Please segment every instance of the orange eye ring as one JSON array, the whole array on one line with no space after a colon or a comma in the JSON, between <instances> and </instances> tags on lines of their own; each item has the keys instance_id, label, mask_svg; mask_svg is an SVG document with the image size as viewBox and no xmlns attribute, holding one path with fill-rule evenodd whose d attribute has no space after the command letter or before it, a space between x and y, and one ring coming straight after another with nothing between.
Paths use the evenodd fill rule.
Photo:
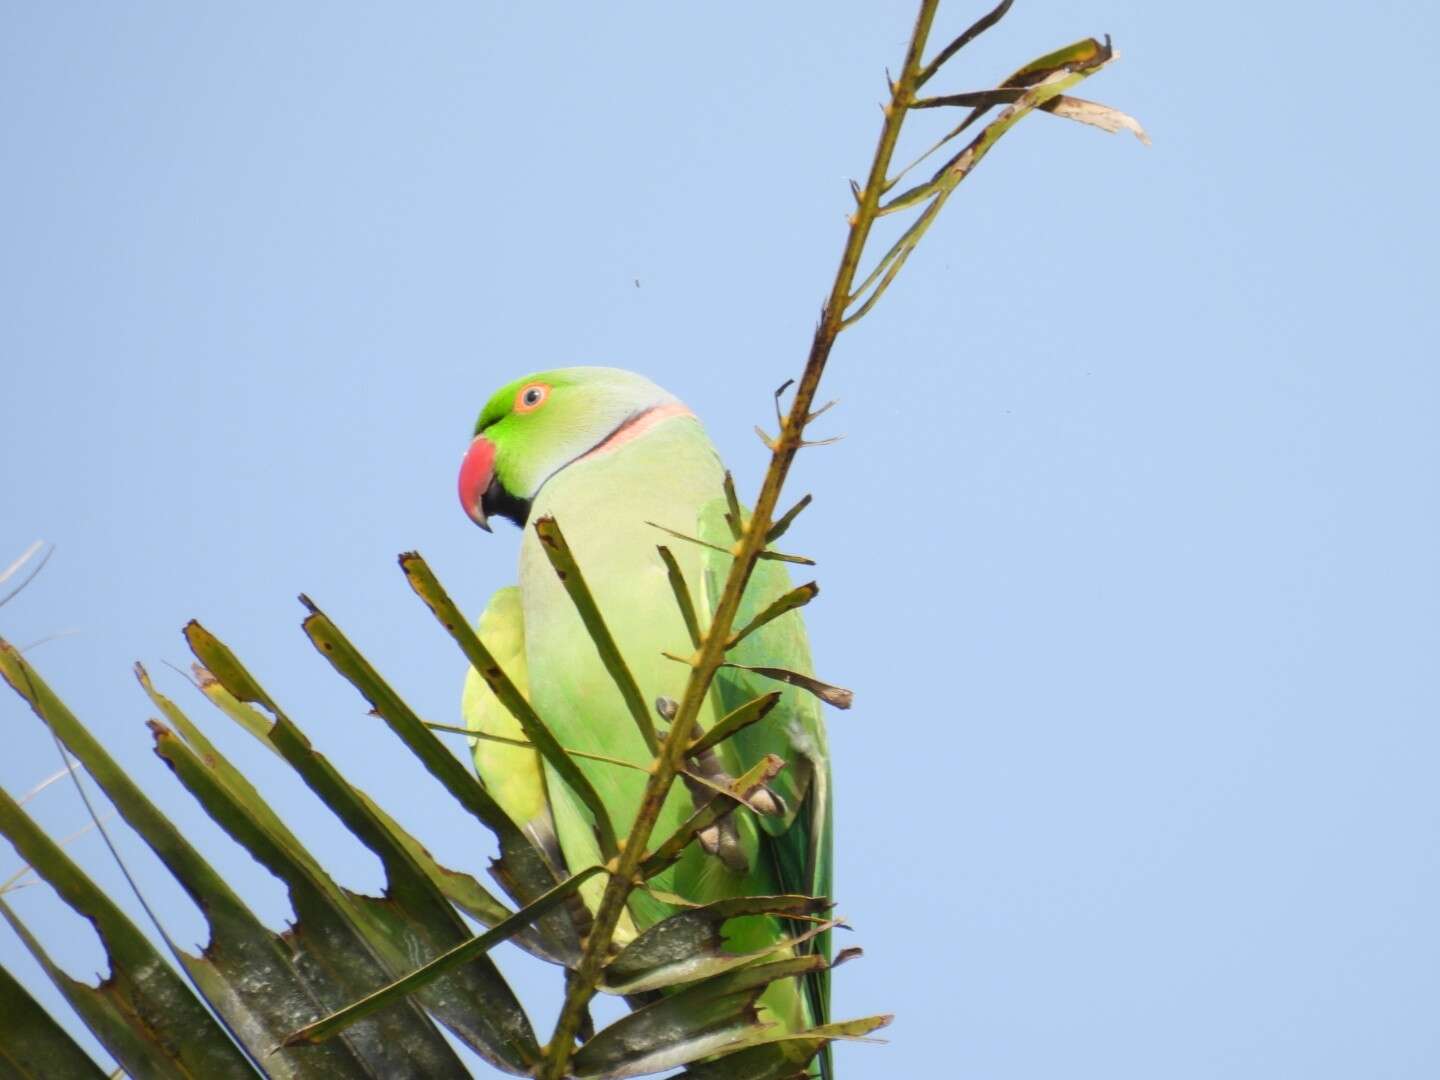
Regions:
<instances>
[{"instance_id":1,"label":"orange eye ring","mask_svg":"<svg viewBox=\"0 0 1440 1080\"><path fill-rule=\"evenodd\" d=\"M548 399L551 389L550 385L540 382L534 382L525 385L518 392L515 400L514 411L518 413L533 412L544 404Z\"/></svg>"}]
</instances>

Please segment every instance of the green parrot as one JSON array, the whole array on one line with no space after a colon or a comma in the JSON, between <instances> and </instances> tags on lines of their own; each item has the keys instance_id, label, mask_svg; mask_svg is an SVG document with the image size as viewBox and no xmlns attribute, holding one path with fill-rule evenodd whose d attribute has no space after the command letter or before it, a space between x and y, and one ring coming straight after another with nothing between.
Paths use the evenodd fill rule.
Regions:
<instances>
[{"instance_id":1,"label":"green parrot","mask_svg":"<svg viewBox=\"0 0 1440 1080\"><path fill-rule=\"evenodd\" d=\"M680 564L702 624L710 617L730 567L727 553L665 536L655 524L727 548L734 542L725 519L724 467L695 414L677 398L642 376L611 367L572 367L528 375L503 387L485 404L461 468L458 493L467 515L488 533L493 516L506 517L523 529L518 585L499 589L479 620L478 633L564 747L647 765L647 746L528 521L549 515L557 519L631 671L648 699L680 699L690 668L663 655L687 656L693 649L656 544L666 543ZM737 812L651 884L699 904L739 895L793 893L831 895L831 796L827 746L818 702L806 693L749 671L721 668L699 722L707 729L737 706L775 689L783 694L770 714L717 747L718 765L733 778L772 752L788 765L769 786L777 811L764 817ZM561 869L577 870L601 861L588 813L562 779L531 748L477 738L472 743L477 773L504 810ZM791 611L746 637L728 656L737 663L811 671L808 643L799 611ZM828 981L823 975L800 987L793 978L770 986L761 1000L762 1017L793 1030L828 1021ZM607 808L618 836L626 836L639 809L645 773L585 757L576 759ZM520 728L472 668L465 683L463 711L470 730L523 740ZM782 562L758 562L734 627L739 628L793 586ZM731 921L727 947L739 953L759 950L794 931L772 916ZM638 889L615 938L620 944L677 909ZM690 790L677 782L652 833L652 845L674 832L696 808ZM604 882L597 877L582 894L593 910Z\"/></svg>"}]
</instances>

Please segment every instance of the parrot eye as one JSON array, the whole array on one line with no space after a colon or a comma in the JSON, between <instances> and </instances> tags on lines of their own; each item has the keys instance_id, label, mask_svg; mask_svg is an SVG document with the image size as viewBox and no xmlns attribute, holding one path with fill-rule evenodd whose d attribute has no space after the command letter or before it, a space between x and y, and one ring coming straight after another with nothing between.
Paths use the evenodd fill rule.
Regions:
<instances>
[{"instance_id":1,"label":"parrot eye","mask_svg":"<svg viewBox=\"0 0 1440 1080\"><path fill-rule=\"evenodd\" d=\"M515 410L519 412L528 412L536 409L546 401L551 387L542 383L533 383L525 386L519 392L516 399Z\"/></svg>"}]
</instances>

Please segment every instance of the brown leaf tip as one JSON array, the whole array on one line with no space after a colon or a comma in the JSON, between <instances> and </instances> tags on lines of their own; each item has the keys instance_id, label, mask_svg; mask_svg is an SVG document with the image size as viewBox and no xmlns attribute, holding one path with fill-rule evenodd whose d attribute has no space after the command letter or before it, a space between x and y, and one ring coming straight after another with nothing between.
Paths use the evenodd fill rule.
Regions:
<instances>
[{"instance_id":1,"label":"brown leaf tip","mask_svg":"<svg viewBox=\"0 0 1440 1080\"><path fill-rule=\"evenodd\" d=\"M835 957L830 966L833 969L847 962L864 957L863 949L859 947L850 947L840 951Z\"/></svg>"}]
</instances>

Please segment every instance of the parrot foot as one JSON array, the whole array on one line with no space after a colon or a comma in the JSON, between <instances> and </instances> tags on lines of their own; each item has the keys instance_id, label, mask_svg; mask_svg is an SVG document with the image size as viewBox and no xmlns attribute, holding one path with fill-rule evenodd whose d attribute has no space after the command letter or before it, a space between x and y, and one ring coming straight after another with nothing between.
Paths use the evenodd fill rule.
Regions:
<instances>
[{"instance_id":1,"label":"parrot foot","mask_svg":"<svg viewBox=\"0 0 1440 1080\"><path fill-rule=\"evenodd\" d=\"M738 827L732 815L727 815L697 834L697 838L703 850L717 857L728 870L737 873L748 873L750 866L740 841ZM723 767L713 748L692 757L694 775L684 774L684 779L690 791L694 806L698 810L717 797L716 790L730 787L735 780Z\"/></svg>"},{"instance_id":2,"label":"parrot foot","mask_svg":"<svg viewBox=\"0 0 1440 1080\"><path fill-rule=\"evenodd\" d=\"M719 858L723 865L729 870L736 873L748 873L750 866L739 840L738 830L732 817L727 817L697 834L697 838L706 852Z\"/></svg>"}]
</instances>

